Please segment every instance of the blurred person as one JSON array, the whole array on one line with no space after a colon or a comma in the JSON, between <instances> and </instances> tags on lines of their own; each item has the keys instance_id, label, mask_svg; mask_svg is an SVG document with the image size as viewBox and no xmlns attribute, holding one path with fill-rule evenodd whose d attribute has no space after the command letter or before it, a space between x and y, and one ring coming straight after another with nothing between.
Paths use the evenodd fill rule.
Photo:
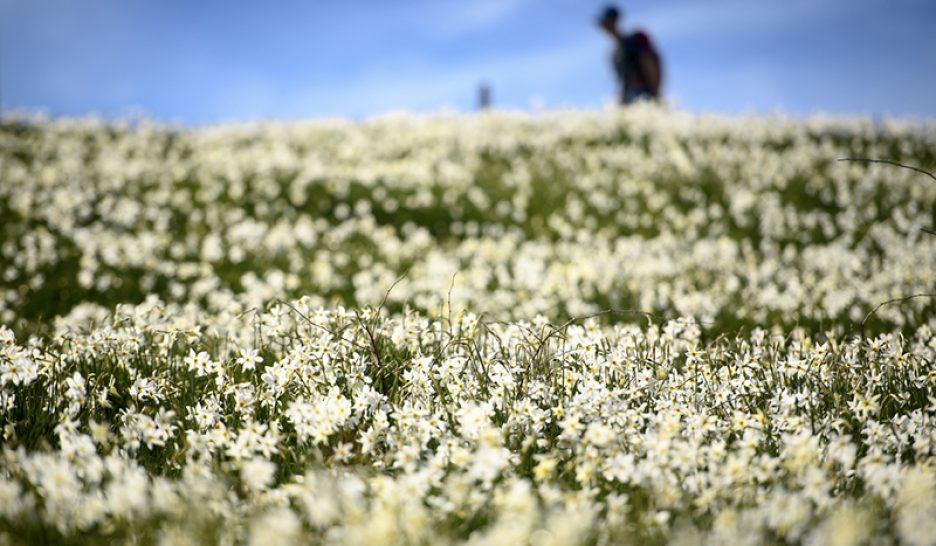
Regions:
<instances>
[{"instance_id":1,"label":"blurred person","mask_svg":"<svg viewBox=\"0 0 936 546\"><path fill-rule=\"evenodd\" d=\"M598 17L598 25L614 40L615 46L612 56L612 65L619 84L619 104L631 104L638 100L659 100L662 78L660 57L648 35L642 29L627 33L619 29L619 22L623 18L621 12L617 7L608 5Z\"/></svg>"}]
</instances>

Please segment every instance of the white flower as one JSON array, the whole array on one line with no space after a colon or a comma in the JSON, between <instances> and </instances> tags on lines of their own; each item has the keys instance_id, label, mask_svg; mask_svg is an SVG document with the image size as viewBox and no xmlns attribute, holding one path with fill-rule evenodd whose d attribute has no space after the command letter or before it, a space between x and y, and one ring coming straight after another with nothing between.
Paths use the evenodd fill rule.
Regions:
<instances>
[{"instance_id":1,"label":"white flower","mask_svg":"<svg viewBox=\"0 0 936 546\"><path fill-rule=\"evenodd\" d=\"M806 546L857 546L865 542L871 529L869 524L873 519L872 515L847 505L837 509L828 517L813 531L807 537L805 541Z\"/></svg>"},{"instance_id":2,"label":"white flower","mask_svg":"<svg viewBox=\"0 0 936 546\"><path fill-rule=\"evenodd\" d=\"M510 459L510 452L505 448L482 445L475 453L470 467L467 473L470 478L479 480L485 484L490 484L500 473L508 463Z\"/></svg>"},{"instance_id":3,"label":"white flower","mask_svg":"<svg viewBox=\"0 0 936 546\"><path fill-rule=\"evenodd\" d=\"M290 546L297 543L301 535L301 522L291 509L284 508L276 508L253 519L250 526L248 545L253 546Z\"/></svg>"},{"instance_id":4,"label":"white flower","mask_svg":"<svg viewBox=\"0 0 936 546\"><path fill-rule=\"evenodd\" d=\"M245 461L242 465L240 474L242 481L250 490L257 491L265 490L272 483L276 469L276 465L268 460L260 458L256 458Z\"/></svg>"},{"instance_id":5,"label":"white flower","mask_svg":"<svg viewBox=\"0 0 936 546\"><path fill-rule=\"evenodd\" d=\"M257 349L249 348L244 348L240 350L240 356L237 358L236 363L241 366L242 369L246 371L254 370L257 364L263 363L263 358L259 355L259 351Z\"/></svg>"},{"instance_id":6,"label":"white flower","mask_svg":"<svg viewBox=\"0 0 936 546\"><path fill-rule=\"evenodd\" d=\"M484 428L486 428L489 422L488 415L488 408L482 405L474 404L463 406L458 412L459 422L462 435L472 439L477 438L481 433Z\"/></svg>"},{"instance_id":7,"label":"white flower","mask_svg":"<svg viewBox=\"0 0 936 546\"><path fill-rule=\"evenodd\" d=\"M214 372L215 370L215 363L211 360L210 356L206 351L202 351L195 353L194 349L190 349L189 354L185 357L184 362L187 368L195 373L197 377L202 377Z\"/></svg>"},{"instance_id":8,"label":"white flower","mask_svg":"<svg viewBox=\"0 0 936 546\"><path fill-rule=\"evenodd\" d=\"M589 424L583 437L583 441L597 447L604 447L614 440L615 436L614 431L606 425L598 422Z\"/></svg>"},{"instance_id":9,"label":"white flower","mask_svg":"<svg viewBox=\"0 0 936 546\"><path fill-rule=\"evenodd\" d=\"M0 358L0 385L5 385L9 383L16 385L28 385L38 377L39 367L35 361L25 355L19 354L10 359Z\"/></svg>"},{"instance_id":10,"label":"white flower","mask_svg":"<svg viewBox=\"0 0 936 546\"><path fill-rule=\"evenodd\" d=\"M0 516L11 520L20 516L22 512L26 509L22 496L22 485L17 481L4 477L0 477ZM2 335L2 330L0 330L0 335Z\"/></svg>"},{"instance_id":11,"label":"white flower","mask_svg":"<svg viewBox=\"0 0 936 546\"><path fill-rule=\"evenodd\" d=\"M636 473L635 457L631 454L621 454L619 453L610 459L604 472L605 478L611 481L617 481L621 483L630 483L635 479Z\"/></svg>"}]
</instances>

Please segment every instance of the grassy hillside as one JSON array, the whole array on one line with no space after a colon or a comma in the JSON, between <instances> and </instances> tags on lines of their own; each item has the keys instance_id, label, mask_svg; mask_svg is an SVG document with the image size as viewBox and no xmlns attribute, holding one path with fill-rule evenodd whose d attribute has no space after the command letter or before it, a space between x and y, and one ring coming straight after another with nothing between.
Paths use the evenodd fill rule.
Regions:
<instances>
[{"instance_id":1,"label":"grassy hillside","mask_svg":"<svg viewBox=\"0 0 936 546\"><path fill-rule=\"evenodd\" d=\"M880 158L934 170L936 125L852 119L719 118L638 108L623 111L382 118L360 123L328 121L189 128L79 120L4 122L0 133L0 544L555 544L936 544L936 299L936 237L922 230L936 227L936 181L910 169L838 158Z\"/></svg>"},{"instance_id":2,"label":"grassy hillside","mask_svg":"<svg viewBox=\"0 0 936 546\"><path fill-rule=\"evenodd\" d=\"M381 119L361 124L341 122L275 123L188 130L150 125L108 125L92 120L4 125L0 134L0 231L3 235L2 318L4 323L47 322L85 302L110 307L156 295L165 301L195 302L209 310L260 307L275 298L311 296L318 302L354 306L380 303L393 281L403 277L387 298L389 309L414 308L431 314L446 302L500 319L531 318L539 313L556 320L606 310L637 310L668 318L692 315L712 333L733 332L740 326L793 327L850 332L878 302L933 289L936 240L919 229L936 225L936 183L917 173L886 165L836 161L846 157L874 157L930 168L936 165L934 127L851 119L715 118L640 110L623 113L570 113L539 116L507 115ZM881 309L872 325L878 332L916 323L936 309L931 300L922 299ZM633 316L612 314L610 320L633 320Z\"/></svg>"}]
</instances>

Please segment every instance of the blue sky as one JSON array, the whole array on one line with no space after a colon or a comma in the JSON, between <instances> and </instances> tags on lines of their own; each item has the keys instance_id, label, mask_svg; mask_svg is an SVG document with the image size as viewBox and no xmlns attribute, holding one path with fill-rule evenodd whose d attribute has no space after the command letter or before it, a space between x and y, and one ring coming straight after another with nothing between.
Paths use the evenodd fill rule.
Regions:
<instances>
[{"instance_id":1,"label":"blue sky","mask_svg":"<svg viewBox=\"0 0 936 546\"><path fill-rule=\"evenodd\" d=\"M474 109L478 84L485 81L492 87L495 106L509 108L603 107L615 94L608 56L612 44L594 27L593 19L605 2L562 0L379 1L375 0L318 1L112 0L0 0L0 99L4 110L44 111L54 116L93 114L117 117L140 111L157 119L195 124L264 118L364 117L392 110L426 111ZM636 0L624 3L626 28L642 27L649 31L664 56L667 100L685 110L730 113L781 111L797 115L819 112L936 118L936 0Z\"/></svg>"}]
</instances>

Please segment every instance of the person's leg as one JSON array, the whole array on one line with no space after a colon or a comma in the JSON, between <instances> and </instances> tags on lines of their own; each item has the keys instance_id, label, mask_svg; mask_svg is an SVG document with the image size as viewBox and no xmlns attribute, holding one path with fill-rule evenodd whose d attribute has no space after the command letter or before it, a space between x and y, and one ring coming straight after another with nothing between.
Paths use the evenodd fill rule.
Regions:
<instances>
[{"instance_id":1,"label":"person's leg","mask_svg":"<svg viewBox=\"0 0 936 546\"><path fill-rule=\"evenodd\" d=\"M626 104L631 104L638 101L645 100L652 100L652 95L647 89L641 88L635 88L629 90L625 93L623 103Z\"/></svg>"}]
</instances>

